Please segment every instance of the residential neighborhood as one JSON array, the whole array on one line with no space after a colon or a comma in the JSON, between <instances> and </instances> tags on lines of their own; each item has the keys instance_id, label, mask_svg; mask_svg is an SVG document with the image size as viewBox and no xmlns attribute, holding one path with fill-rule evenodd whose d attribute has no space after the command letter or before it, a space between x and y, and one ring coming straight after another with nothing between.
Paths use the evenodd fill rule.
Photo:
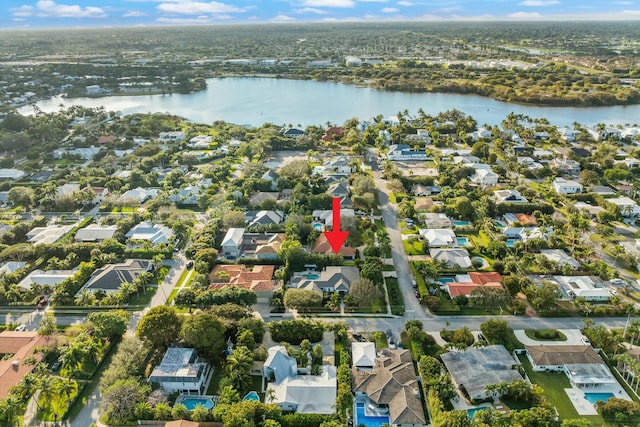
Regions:
<instances>
[{"instance_id":1,"label":"residential neighborhood","mask_svg":"<svg viewBox=\"0 0 640 427\"><path fill-rule=\"evenodd\" d=\"M575 134L527 117L510 115L498 126L481 126L459 111L376 120L300 128L266 124L260 128L218 122L207 126L164 114L119 115L95 108L56 112L58 143L43 144L37 159L17 148L1 155L15 170L4 173L0 236L0 314L5 318L0 335L0 420L23 425L62 421L75 425L168 425L181 420L199 425L332 426L614 425L620 412L630 426L638 421L638 350L640 286L636 280L640 263L637 135L607 127L594 134L585 127ZM349 233L336 249L332 233Z\"/></svg>"}]
</instances>

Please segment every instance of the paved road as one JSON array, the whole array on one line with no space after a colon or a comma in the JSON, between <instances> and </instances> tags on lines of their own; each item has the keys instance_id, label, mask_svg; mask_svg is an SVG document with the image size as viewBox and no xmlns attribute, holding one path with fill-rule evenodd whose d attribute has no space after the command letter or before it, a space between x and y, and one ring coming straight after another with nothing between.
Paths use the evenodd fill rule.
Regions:
<instances>
[{"instance_id":1,"label":"paved road","mask_svg":"<svg viewBox=\"0 0 640 427\"><path fill-rule=\"evenodd\" d=\"M413 277L402 240L401 233L399 229L397 215L395 206L390 203L387 187L387 181L381 178L381 173L374 163L372 169L375 183L378 190L379 201L383 220L391 242L391 247L392 257L399 285L404 301L406 314L409 316L416 316L420 318L432 316L425 307L421 306L418 300L415 296L412 284ZM371 151L368 157L377 157Z\"/></svg>"}]
</instances>

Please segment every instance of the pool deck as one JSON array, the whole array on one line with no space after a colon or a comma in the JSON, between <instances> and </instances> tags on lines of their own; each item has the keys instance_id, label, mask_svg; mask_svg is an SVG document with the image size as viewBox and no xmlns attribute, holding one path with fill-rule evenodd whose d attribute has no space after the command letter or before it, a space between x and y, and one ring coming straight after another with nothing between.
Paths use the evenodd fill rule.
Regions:
<instances>
[{"instance_id":1,"label":"pool deck","mask_svg":"<svg viewBox=\"0 0 640 427\"><path fill-rule=\"evenodd\" d=\"M611 387L607 387L596 389L582 389L572 388L564 389L579 415L598 415L595 405L584 398L584 393L612 393L616 397L631 401L632 400L621 386L615 386Z\"/></svg>"}]
</instances>

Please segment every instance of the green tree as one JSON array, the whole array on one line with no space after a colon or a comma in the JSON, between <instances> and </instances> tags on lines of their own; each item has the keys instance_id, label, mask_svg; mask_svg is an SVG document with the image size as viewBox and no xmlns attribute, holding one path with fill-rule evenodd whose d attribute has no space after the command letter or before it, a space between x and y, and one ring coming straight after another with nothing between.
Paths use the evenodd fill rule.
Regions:
<instances>
[{"instance_id":1,"label":"green tree","mask_svg":"<svg viewBox=\"0 0 640 427\"><path fill-rule=\"evenodd\" d=\"M289 289L285 292L284 301L285 307L295 309L301 312L311 312L321 307L322 307L322 295L312 290L300 289Z\"/></svg>"},{"instance_id":2,"label":"green tree","mask_svg":"<svg viewBox=\"0 0 640 427\"><path fill-rule=\"evenodd\" d=\"M33 190L28 187L23 187L17 186L11 188L8 192L6 197L7 203L17 206L21 206L28 209L34 205L35 201L35 195Z\"/></svg>"},{"instance_id":3,"label":"green tree","mask_svg":"<svg viewBox=\"0 0 640 427\"><path fill-rule=\"evenodd\" d=\"M118 380L104 391L101 396L101 400L100 404L106 419L111 424L124 424L135 420L135 413L137 405L143 401L149 392L150 389L148 385L139 383L135 378L128 377Z\"/></svg>"},{"instance_id":4,"label":"green tree","mask_svg":"<svg viewBox=\"0 0 640 427\"><path fill-rule=\"evenodd\" d=\"M253 356L251 351L247 348L239 345L227 359L225 365L225 378L234 389L239 391L241 395L245 394L252 387L252 379L250 373L253 361Z\"/></svg>"},{"instance_id":5,"label":"green tree","mask_svg":"<svg viewBox=\"0 0 640 427\"><path fill-rule=\"evenodd\" d=\"M352 283L349 290L349 294L356 302L359 307L370 307L383 302L383 297L384 295L381 287L375 284L370 280L366 278L355 279Z\"/></svg>"},{"instance_id":6,"label":"green tree","mask_svg":"<svg viewBox=\"0 0 640 427\"><path fill-rule=\"evenodd\" d=\"M181 334L186 343L195 348L208 357L217 360L222 357L222 354L226 346L225 341L225 328L223 323L214 315L208 312L201 312L195 314L187 319L183 324Z\"/></svg>"},{"instance_id":7,"label":"green tree","mask_svg":"<svg viewBox=\"0 0 640 427\"><path fill-rule=\"evenodd\" d=\"M181 320L174 308L166 306L156 306L149 310L140 321L137 327L136 334L138 337L151 344L153 348L160 349L165 348L175 342L180 334Z\"/></svg>"},{"instance_id":8,"label":"green tree","mask_svg":"<svg viewBox=\"0 0 640 427\"><path fill-rule=\"evenodd\" d=\"M111 310L113 311L101 312L93 312L88 315L88 319L94 326L99 337L105 338L112 340L123 335L127 328L130 316L130 314L123 310Z\"/></svg>"}]
</instances>

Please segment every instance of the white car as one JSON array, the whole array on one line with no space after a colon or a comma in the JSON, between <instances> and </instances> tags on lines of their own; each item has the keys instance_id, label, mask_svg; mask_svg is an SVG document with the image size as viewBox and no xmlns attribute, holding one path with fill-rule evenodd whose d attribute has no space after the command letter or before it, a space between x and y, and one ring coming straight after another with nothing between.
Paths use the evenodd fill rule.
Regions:
<instances>
[{"instance_id":1,"label":"white car","mask_svg":"<svg viewBox=\"0 0 640 427\"><path fill-rule=\"evenodd\" d=\"M26 325L22 324L17 327L16 327L15 331L25 331L26 329Z\"/></svg>"}]
</instances>

